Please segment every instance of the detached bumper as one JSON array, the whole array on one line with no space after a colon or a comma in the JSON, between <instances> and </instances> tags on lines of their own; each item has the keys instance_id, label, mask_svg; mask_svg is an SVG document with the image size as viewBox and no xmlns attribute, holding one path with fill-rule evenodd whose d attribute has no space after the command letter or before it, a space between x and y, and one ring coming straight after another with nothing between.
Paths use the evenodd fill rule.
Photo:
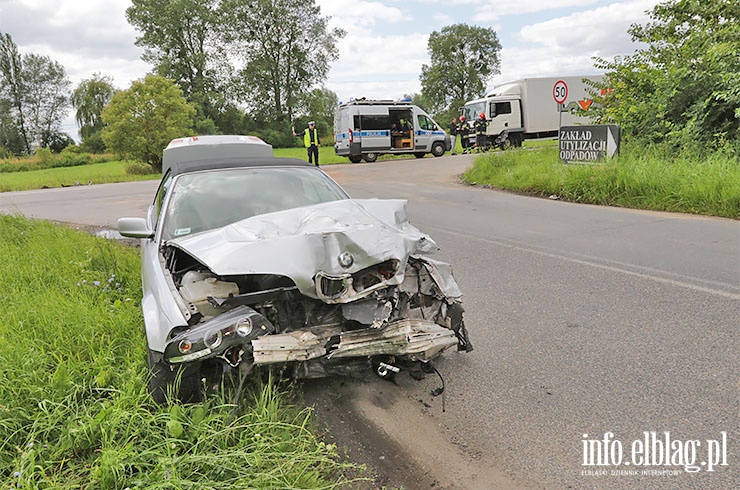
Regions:
<instances>
[{"instance_id":1,"label":"detached bumper","mask_svg":"<svg viewBox=\"0 0 740 490\"><path fill-rule=\"evenodd\" d=\"M330 327L280 334L266 335L252 340L254 363L260 365L293 361L303 361L323 357L327 359L341 359L382 355L390 355L405 356L414 361L424 361L432 359L448 348L458 344L458 340L454 332L433 322L415 319L405 319L392 322L379 329L370 328L346 332Z\"/></svg>"}]
</instances>

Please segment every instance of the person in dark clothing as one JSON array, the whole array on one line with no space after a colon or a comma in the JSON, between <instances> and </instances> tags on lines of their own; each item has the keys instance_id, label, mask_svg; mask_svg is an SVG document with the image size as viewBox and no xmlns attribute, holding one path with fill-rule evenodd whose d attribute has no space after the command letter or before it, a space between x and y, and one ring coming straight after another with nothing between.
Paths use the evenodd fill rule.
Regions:
<instances>
[{"instance_id":1,"label":"person in dark clothing","mask_svg":"<svg viewBox=\"0 0 740 490\"><path fill-rule=\"evenodd\" d=\"M467 121L465 116L461 116L458 131L458 135L460 136L463 153L469 153L469 142L470 126Z\"/></svg>"},{"instance_id":2,"label":"person in dark clothing","mask_svg":"<svg viewBox=\"0 0 740 490\"><path fill-rule=\"evenodd\" d=\"M449 132L451 140L451 155L455 155L456 145L456 137L459 131L457 120L455 117L452 117L451 122L449 126Z\"/></svg>"},{"instance_id":3,"label":"person in dark clothing","mask_svg":"<svg viewBox=\"0 0 740 490\"><path fill-rule=\"evenodd\" d=\"M488 122L486 118L485 113L481 112L479 116L474 125L476 134L476 146L479 151L483 151L487 150L487 142L486 133Z\"/></svg>"},{"instance_id":4,"label":"person in dark clothing","mask_svg":"<svg viewBox=\"0 0 740 490\"><path fill-rule=\"evenodd\" d=\"M319 152L318 148L320 145L318 131L315 127L315 121L310 121L307 128L303 131L299 133L293 132L293 135L297 137L303 137L305 148L306 146L307 152L308 162L312 163L316 166L319 166Z\"/></svg>"}]
</instances>

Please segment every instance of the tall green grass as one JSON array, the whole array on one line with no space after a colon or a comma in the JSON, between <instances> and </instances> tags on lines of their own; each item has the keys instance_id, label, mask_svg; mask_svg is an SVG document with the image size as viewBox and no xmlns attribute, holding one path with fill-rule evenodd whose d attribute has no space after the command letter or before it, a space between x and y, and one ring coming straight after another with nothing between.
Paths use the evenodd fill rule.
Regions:
<instances>
[{"instance_id":1,"label":"tall green grass","mask_svg":"<svg viewBox=\"0 0 740 490\"><path fill-rule=\"evenodd\" d=\"M558 148L544 148L530 151L517 150L487 154L477 158L473 166L464 173L463 178L466 182L490 186L543 196L556 196L561 199L576 202L654 210L691 213L740 219L740 163L736 158L721 152L709 154L701 158L694 156L668 158L656 151L633 148L606 163L593 165L565 164L558 161Z\"/></svg>"},{"instance_id":2,"label":"tall green grass","mask_svg":"<svg viewBox=\"0 0 740 490\"><path fill-rule=\"evenodd\" d=\"M0 484L1 488L120 489L341 488L345 483L335 446L325 444L312 432L310 411L289 405L284 391L273 382L251 384L232 423L231 393L211 395L202 404L161 406L152 405L146 389L146 350L140 308L139 251L111 241L40 221L0 215L0 352Z\"/></svg>"}]
</instances>

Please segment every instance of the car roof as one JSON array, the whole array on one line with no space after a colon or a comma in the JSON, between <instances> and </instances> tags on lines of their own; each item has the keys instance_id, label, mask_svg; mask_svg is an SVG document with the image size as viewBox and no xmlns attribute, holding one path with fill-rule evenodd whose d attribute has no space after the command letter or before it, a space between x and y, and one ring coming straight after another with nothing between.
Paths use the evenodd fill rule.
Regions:
<instances>
[{"instance_id":1,"label":"car roof","mask_svg":"<svg viewBox=\"0 0 740 490\"><path fill-rule=\"evenodd\" d=\"M195 160L174 164L169 167L173 176L176 175L207 170L215 170L241 168L272 167L278 166L281 167L316 167L303 160L291 158L280 158L272 157L268 158L260 157L236 157L234 158L225 158L201 160ZM163 173L166 173L167 169L163 167Z\"/></svg>"},{"instance_id":2,"label":"car roof","mask_svg":"<svg viewBox=\"0 0 740 490\"><path fill-rule=\"evenodd\" d=\"M254 136L232 135L208 135L173 139L164 151L162 168L163 174L170 170L173 175L198 171L231 168L275 166L298 166L303 167L314 166L303 160L288 158L277 158L273 156L272 146Z\"/></svg>"}]
</instances>

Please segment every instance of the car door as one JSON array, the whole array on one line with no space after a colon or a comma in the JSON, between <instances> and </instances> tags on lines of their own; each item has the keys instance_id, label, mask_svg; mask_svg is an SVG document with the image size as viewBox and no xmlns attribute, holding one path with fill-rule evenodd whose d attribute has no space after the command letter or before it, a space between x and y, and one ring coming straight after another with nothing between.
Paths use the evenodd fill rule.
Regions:
<instances>
[{"instance_id":1,"label":"car door","mask_svg":"<svg viewBox=\"0 0 740 490\"><path fill-rule=\"evenodd\" d=\"M439 129L435 122L425 114L417 113L415 121L416 125L415 136L415 148L418 150L430 150L434 133Z\"/></svg>"},{"instance_id":2,"label":"car door","mask_svg":"<svg viewBox=\"0 0 740 490\"><path fill-rule=\"evenodd\" d=\"M391 145L391 124L387 106L369 106L363 107L359 119L361 137L362 153L368 152L387 151Z\"/></svg>"}]
</instances>

